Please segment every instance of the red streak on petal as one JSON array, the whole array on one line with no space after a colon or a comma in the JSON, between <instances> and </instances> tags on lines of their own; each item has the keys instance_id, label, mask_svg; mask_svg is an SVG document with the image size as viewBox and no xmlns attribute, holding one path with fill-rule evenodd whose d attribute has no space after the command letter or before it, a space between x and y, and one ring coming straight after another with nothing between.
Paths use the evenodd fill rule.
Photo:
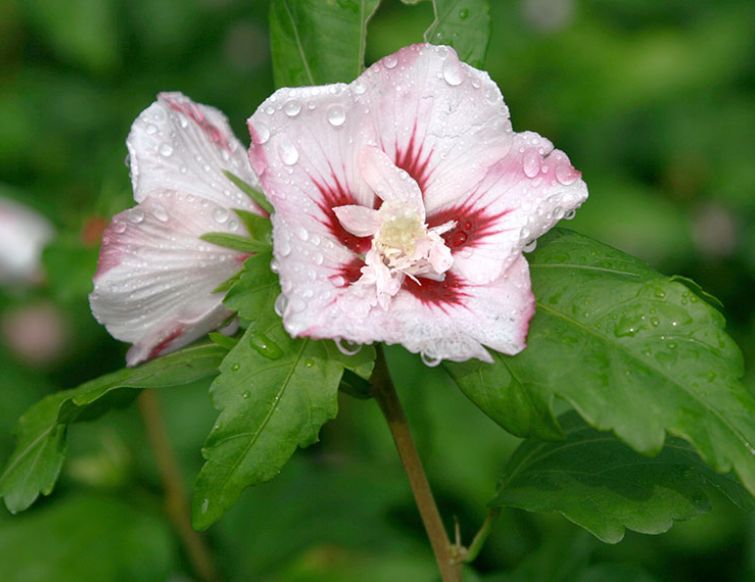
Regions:
<instances>
[{"instance_id":1,"label":"red streak on petal","mask_svg":"<svg viewBox=\"0 0 755 582\"><path fill-rule=\"evenodd\" d=\"M404 150L396 146L395 165L408 173L417 183L424 194L427 183L431 173L429 167L432 150L424 155L424 145L417 145L416 138L417 131L416 120L409 142Z\"/></svg>"},{"instance_id":2,"label":"red streak on petal","mask_svg":"<svg viewBox=\"0 0 755 582\"><path fill-rule=\"evenodd\" d=\"M352 284L361 278L362 275L361 270L365 263L361 258L354 258L349 263L343 264L335 275L331 276L331 281L340 277L344 280L343 284L339 285L341 287L346 287Z\"/></svg>"},{"instance_id":3,"label":"red streak on petal","mask_svg":"<svg viewBox=\"0 0 755 582\"><path fill-rule=\"evenodd\" d=\"M147 359L152 359L162 354L174 340L178 338L184 331L184 327L180 325L175 328L163 339L151 349Z\"/></svg>"},{"instance_id":4,"label":"red streak on petal","mask_svg":"<svg viewBox=\"0 0 755 582\"><path fill-rule=\"evenodd\" d=\"M404 278L403 288L419 300L426 306L439 307L442 311L446 312L446 307L453 306L462 306L467 295L464 291L465 285L460 277L452 272L446 272L444 281L440 281L419 277L419 284L409 277Z\"/></svg>"},{"instance_id":5,"label":"red streak on petal","mask_svg":"<svg viewBox=\"0 0 755 582\"><path fill-rule=\"evenodd\" d=\"M160 96L168 105L173 110L186 116L194 122L209 138L212 142L226 151L231 152L231 149L228 140L222 131L216 126L208 120L198 105L190 101L179 101L169 94L163 93Z\"/></svg>"},{"instance_id":6,"label":"red streak on petal","mask_svg":"<svg viewBox=\"0 0 755 582\"><path fill-rule=\"evenodd\" d=\"M339 206L356 204L354 197L341 183L333 172L331 175L332 185L311 178L323 197L316 203L325 216L321 221L330 231L337 240L347 248L358 254L365 254L371 247L371 237L358 237L348 232L341 224L332 209Z\"/></svg>"},{"instance_id":7,"label":"red streak on petal","mask_svg":"<svg viewBox=\"0 0 755 582\"><path fill-rule=\"evenodd\" d=\"M438 211L427 219L430 228L440 226L451 221L456 221L455 227L442 235L446 244L453 252L467 246L474 247L486 237L501 232L497 227L497 222L511 211L507 209L497 213L488 212L484 207L475 206L475 201L470 197L464 203Z\"/></svg>"}]
</instances>

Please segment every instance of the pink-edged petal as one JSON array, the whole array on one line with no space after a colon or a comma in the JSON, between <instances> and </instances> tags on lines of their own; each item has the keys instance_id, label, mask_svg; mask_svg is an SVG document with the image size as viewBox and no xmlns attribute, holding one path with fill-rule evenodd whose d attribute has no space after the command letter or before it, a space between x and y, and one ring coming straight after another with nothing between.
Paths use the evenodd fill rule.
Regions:
<instances>
[{"instance_id":1,"label":"pink-edged petal","mask_svg":"<svg viewBox=\"0 0 755 582\"><path fill-rule=\"evenodd\" d=\"M522 255L495 281L479 286L465 280L452 270L446 273L444 280L404 278L404 287L393 299L388 310L370 308L356 287L343 289L317 310L304 310L295 316L297 334L318 338L341 338L357 343L371 343L375 341L402 345L410 351L423 354L428 361L441 360L463 361L471 358L492 361L486 347L507 354L516 354L526 347L526 338L530 320L534 312L534 297L531 291L528 264Z\"/></svg>"},{"instance_id":2,"label":"pink-edged petal","mask_svg":"<svg viewBox=\"0 0 755 582\"><path fill-rule=\"evenodd\" d=\"M45 217L28 207L7 198L0 198L0 284L31 283L41 279L41 258L43 249L52 238L54 234L53 227Z\"/></svg>"},{"instance_id":3,"label":"pink-edged petal","mask_svg":"<svg viewBox=\"0 0 755 582\"><path fill-rule=\"evenodd\" d=\"M362 177L377 196L385 202L399 203L414 208L418 213L424 223L425 211L421 191L416 181L405 171L397 167L384 151L375 147L368 146L362 149L359 156L359 165Z\"/></svg>"},{"instance_id":4,"label":"pink-edged petal","mask_svg":"<svg viewBox=\"0 0 755 582\"><path fill-rule=\"evenodd\" d=\"M334 213L345 230L358 237L365 237L374 235L379 230L381 223L378 212L372 208L356 205L348 205L333 208Z\"/></svg>"},{"instance_id":5,"label":"pink-edged petal","mask_svg":"<svg viewBox=\"0 0 755 582\"><path fill-rule=\"evenodd\" d=\"M133 124L127 140L131 176L135 200L140 202L153 192L169 189L207 199L227 208L239 208L261 212L222 172L228 170L255 188L259 188L259 182L249 163L245 148L234 135L226 117L215 108L195 103L181 93L161 93L156 102L140 114Z\"/></svg>"},{"instance_id":6,"label":"pink-edged petal","mask_svg":"<svg viewBox=\"0 0 755 582\"><path fill-rule=\"evenodd\" d=\"M487 74L460 62L454 50L448 47L420 44L407 47L383 59L368 69L352 86L361 88L363 95L361 99L369 105L371 123L379 144L396 165L408 172L423 190L428 214L434 208L468 194L484 175L487 169L510 149L512 138L508 110L496 85Z\"/></svg>"},{"instance_id":7,"label":"pink-edged petal","mask_svg":"<svg viewBox=\"0 0 755 582\"><path fill-rule=\"evenodd\" d=\"M273 204L277 213L287 215L289 220L358 254L364 254L370 247L370 239L357 237L346 230L335 215L333 208L356 204L371 208L375 203L374 195L361 178L357 161L358 153L369 139L362 127L367 112L364 106L358 106L349 86L341 84L318 87L281 89L265 101L248 121L252 142L249 153L251 164L259 176L266 194Z\"/></svg>"},{"instance_id":8,"label":"pink-edged petal","mask_svg":"<svg viewBox=\"0 0 755 582\"><path fill-rule=\"evenodd\" d=\"M133 365L186 345L220 326L232 315L222 304L222 295L213 291L240 270L246 255L204 242L198 237L209 232L241 233L243 228L229 211L209 200L173 191L155 192L136 207L118 214L104 233L99 265L90 299L93 314L115 338L134 344L127 357L128 364Z\"/></svg>"},{"instance_id":9,"label":"pink-edged petal","mask_svg":"<svg viewBox=\"0 0 755 582\"><path fill-rule=\"evenodd\" d=\"M515 260L526 245L546 232L567 214L579 207L588 196L586 185L563 152L555 149L550 141L532 132L516 134L510 153L489 169L485 176L473 191L463 199L435 210L427 219L430 226L441 225L452 219L456 220L456 226L442 235L454 255L454 268L467 279L477 283L483 283L494 280Z\"/></svg>"}]
</instances>

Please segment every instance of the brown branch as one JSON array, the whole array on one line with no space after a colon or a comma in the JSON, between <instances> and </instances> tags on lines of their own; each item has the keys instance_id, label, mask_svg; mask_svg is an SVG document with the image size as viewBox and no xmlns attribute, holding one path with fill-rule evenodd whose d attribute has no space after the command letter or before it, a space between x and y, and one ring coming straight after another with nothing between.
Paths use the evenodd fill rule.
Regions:
<instances>
[{"instance_id":1,"label":"brown branch","mask_svg":"<svg viewBox=\"0 0 755 582\"><path fill-rule=\"evenodd\" d=\"M213 564L211 554L201 535L192 528L190 519L188 498L184 489L181 473L170 442L160 408L160 403L154 391L144 389L138 398L138 405L164 488L166 512L184 547L193 568L200 579L204 582L217 582L219 578Z\"/></svg>"}]
</instances>

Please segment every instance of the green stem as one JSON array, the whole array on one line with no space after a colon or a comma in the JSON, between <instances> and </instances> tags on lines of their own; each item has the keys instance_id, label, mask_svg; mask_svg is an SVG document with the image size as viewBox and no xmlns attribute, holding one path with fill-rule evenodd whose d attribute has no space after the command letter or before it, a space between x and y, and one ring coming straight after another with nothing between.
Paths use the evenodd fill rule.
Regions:
<instances>
[{"instance_id":1,"label":"green stem","mask_svg":"<svg viewBox=\"0 0 755 582\"><path fill-rule=\"evenodd\" d=\"M482 525L472 541L464 556L464 561L470 563L476 559L480 552L484 544L491 533L494 526L501 512L500 508L492 508L489 511Z\"/></svg>"},{"instance_id":2,"label":"green stem","mask_svg":"<svg viewBox=\"0 0 755 582\"><path fill-rule=\"evenodd\" d=\"M376 364L372 379L372 394L379 405L389 427L415 499L416 504L434 553L443 582L461 582L461 565L453 556L451 544L441 518L410 431L408 423L388 371L382 348L378 347Z\"/></svg>"}]
</instances>

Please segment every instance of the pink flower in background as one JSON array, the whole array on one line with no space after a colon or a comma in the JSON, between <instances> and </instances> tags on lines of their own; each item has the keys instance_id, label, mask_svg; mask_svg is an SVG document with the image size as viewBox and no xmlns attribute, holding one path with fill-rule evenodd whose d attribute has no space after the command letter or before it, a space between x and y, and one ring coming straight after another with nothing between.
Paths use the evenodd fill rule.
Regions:
<instances>
[{"instance_id":1,"label":"pink flower in background","mask_svg":"<svg viewBox=\"0 0 755 582\"><path fill-rule=\"evenodd\" d=\"M200 237L209 232L244 234L244 229L231 210L236 208L263 214L222 172L230 171L254 187L259 183L249 164L244 147L234 136L224 115L215 109L194 103L180 93L164 93L134 121L127 143L134 196L139 205L116 216L105 232L90 304L95 316L115 338L134 344L126 357L130 366L184 346L227 322L232 315L222 304L223 295L213 291L238 271L247 255L204 242Z\"/></svg>"},{"instance_id":2,"label":"pink flower in background","mask_svg":"<svg viewBox=\"0 0 755 582\"><path fill-rule=\"evenodd\" d=\"M42 271L41 258L43 249L50 241L54 234L53 227L45 217L28 207L7 198L0 198L0 285L26 285L42 281Z\"/></svg>"},{"instance_id":3,"label":"pink flower in background","mask_svg":"<svg viewBox=\"0 0 755 582\"><path fill-rule=\"evenodd\" d=\"M524 248L587 199L587 187L565 154L535 132L514 133L499 89L485 73L460 62L452 48L414 44L374 64L353 83L279 90L260 106L248 123L252 139L249 159L273 205L274 251L283 293L278 305L288 332L296 336L343 339L358 343L382 342L403 344L410 351L422 353L427 363L474 358L491 361L485 346L510 355L523 350L534 303Z\"/></svg>"}]
</instances>

